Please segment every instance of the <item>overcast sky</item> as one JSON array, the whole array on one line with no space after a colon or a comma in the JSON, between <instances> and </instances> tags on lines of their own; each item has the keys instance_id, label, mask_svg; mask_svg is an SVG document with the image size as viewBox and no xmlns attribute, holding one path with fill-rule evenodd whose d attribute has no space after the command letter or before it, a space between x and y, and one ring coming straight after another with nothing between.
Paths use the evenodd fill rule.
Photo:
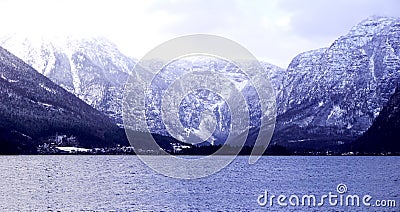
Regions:
<instances>
[{"instance_id":1,"label":"overcast sky","mask_svg":"<svg viewBox=\"0 0 400 212\"><path fill-rule=\"evenodd\" d=\"M203 0L195 1L173 0L149 0L143 1L98 0L88 1L70 0L66 1L60 0L28 0L24 1L14 0L0 0L0 34L12 32L35 34L55 35L60 34L79 34L91 36L103 36L116 43L122 52L138 59L150 50L166 40L179 36L196 33L203 33L219 35L233 40L241 44L252 52L257 58L286 68L293 57L299 53L309 50L328 46L338 37L347 33L352 26L371 15L383 15L400 17L400 1L396 0L291 0Z\"/></svg>"}]
</instances>

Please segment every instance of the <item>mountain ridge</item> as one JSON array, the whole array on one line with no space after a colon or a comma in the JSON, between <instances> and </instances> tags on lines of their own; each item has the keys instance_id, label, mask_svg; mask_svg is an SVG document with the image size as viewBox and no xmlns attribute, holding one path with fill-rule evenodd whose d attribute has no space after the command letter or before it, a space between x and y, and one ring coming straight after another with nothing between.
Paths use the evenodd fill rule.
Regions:
<instances>
[{"instance_id":1,"label":"mountain ridge","mask_svg":"<svg viewBox=\"0 0 400 212\"><path fill-rule=\"evenodd\" d=\"M348 33L339 37L328 47L304 52L294 57L286 70L266 63L261 62L265 68L275 89L277 108L277 119L274 137L271 143L287 146L325 148L351 143L364 133L371 125L389 99L394 92L400 77L400 18L373 16L362 21L350 29ZM67 70L57 72L56 68L43 61L41 73L47 76L97 109L110 116L121 126L122 122L121 108L122 92L126 78L131 74L135 75L138 73L129 73L136 61L121 54L114 45L107 45L109 41L88 39L80 46L80 41L72 42L76 46L70 47L63 45L64 50L60 50L58 63L49 59L45 60ZM163 135L168 135L163 128L158 127L160 120L155 116L160 111L156 108L146 108L150 116L147 124L151 131ZM199 123L198 114L193 114L194 108L186 107L182 121L190 127L196 127ZM176 72L188 68L186 62L173 64ZM218 109L216 117L222 118L227 111ZM192 99L185 102L188 107L198 100ZM259 110L255 108L252 118L257 119ZM219 123L220 131L224 132L227 128ZM224 66L213 61L214 67L219 68ZM208 64L200 64L195 68L208 67ZM231 74L237 80L244 81L238 77ZM246 90L247 94L252 94L252 90ZM255 120L251 120L253 124L249 128L254 127ZM46 57L36 52L36 56ZM65 48L70 52L65 54ZM8 43L4 39L1 43ZM208 98L215 98L208 94ZM221 138L225 137L220 133ZM172 75L164 79L169 79ZM108 51L112 52L109 56ZM211 102L207 104L216 104Z\"/></svg>"}]
</instances>

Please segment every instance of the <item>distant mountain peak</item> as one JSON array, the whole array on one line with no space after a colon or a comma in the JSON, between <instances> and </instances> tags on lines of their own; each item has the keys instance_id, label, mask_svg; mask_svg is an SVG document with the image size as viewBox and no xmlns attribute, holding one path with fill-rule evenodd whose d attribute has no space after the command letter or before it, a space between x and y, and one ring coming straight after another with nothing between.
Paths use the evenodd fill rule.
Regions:
<instances>
[{"instance_id":1,"label":"distant mountain peak","mask_svg":"<svg viewBox=\"0 0 400 212\"><path fill-rule=\"evenodd\" d=\"M135 64L134 60L122 54L114 43L103 37L83 37L75 35L55 36L45 36L31 35L11 34L0 39L0 44L33 67L40 73L52 80L54 82L83 100L90 105L108 115L115 120L117 124L122 124L122 114L121 104L124 85Z\"/></svg>"}]
</instances>

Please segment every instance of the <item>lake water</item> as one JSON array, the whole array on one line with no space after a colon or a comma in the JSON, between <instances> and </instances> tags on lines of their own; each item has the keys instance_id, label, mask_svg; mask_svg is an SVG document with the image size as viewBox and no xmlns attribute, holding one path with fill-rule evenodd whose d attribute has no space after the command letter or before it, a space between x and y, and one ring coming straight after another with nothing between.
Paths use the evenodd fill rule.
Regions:
<instances>
[{"instance_id":1,"label":"lake water","mask_svg":"<svg viewBox=\"0 0 400 212\"><path fill-rule=\"evenodd\" d=\"M156 211L277 211L283 210L302 211L312 210L317 211L400 211L400 157L309 157L297 156L293 157L267 156L263 157L255 164L251 165L247 163L248 157L240 156L224 169L217 173L208 177L195 180L183 180L173 179L156 173L145 165L135 156L101 156L56 155L52 156L0 156L0 211L26 211L30 210L41 211L53 210L70 211L102 211L106 210L127 211L147 210ZM323 195L330 193L340 196L336 188L341 183L347 185L347 192L342 195L369 195L373 198L368 202L374 204L376 200L395 200L396 207L349 206L341 205L332 206L326 203L322 206L279 206L276 201L272 205L260 206L257 199L267 191L269 195L284 195L288 198L292 195L315 195L318 199Z\"/></svg>"}]
</instances>

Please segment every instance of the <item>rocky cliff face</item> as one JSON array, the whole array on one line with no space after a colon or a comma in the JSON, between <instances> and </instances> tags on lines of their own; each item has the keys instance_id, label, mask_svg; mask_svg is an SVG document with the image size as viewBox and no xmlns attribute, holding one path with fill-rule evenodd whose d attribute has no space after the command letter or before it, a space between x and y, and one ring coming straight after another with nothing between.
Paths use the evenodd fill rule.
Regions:
<instances>
[{"instance_id":1,"label":"rocky cliff face","mask_svg":"<svg viewBox=\"0 0 400 212\"><path fill-rule=\"evenodd\" d=\"M394 91L400 79L400 19L396 18L376 17L371 17L354 26L349 33L336 40L330 47L303 53L294 58L287 70L282 91L282 98L279 111L277 131L277 138L285 142L299 143L309 140L320 140L326 138L332 138L337 141L354 139L368 129Z\"/></svg>"},{"instance_id":2,"label":"rocky cliff face","mask_svg":"<svg viewBox=\"0 0 400 212\"><path fill-rule=\"evenodd\" d=\"M163 135L168 135L172 132L186 132L177 139L187 138L189 140L205 140L212 144L222 144L227 138L230 133L234 137L242 138L243 129L256 130L261 127L261 118L267 119L272 116L261 109L259 97L254 86L247 75L234 64L229 61L207 56L189 56L172 61L161 69L152 79L149 92L145 95L135 92L141 90L141 83L133 83L132 101L139 101L138 99L145 98L146 105L145 110L147 126L143 126L141 120L131 120L134 130L142 131L147 127L153 132ZM279 73L284 70L268 63L261 63L265 70L274 77L272 81L278 84L281 79ZM143 108L129 106L131 114L140 114ZM136 79L137 82L146 81L146 73L139 74L142 78ZM247 67L254 67L254 62L244 62ZM241 113L248 115L248 124L245 117L238 117ZM179 110L174 110L175 101L179 103ZM235 116L238 126L231 126ZM190 92L185 91L189 87L198 87ZM151 61L149 66L156 66L157 61ZM140 115L133 115L133 119L141 119ZM239 102L239 96L243 96L244 102ZM166 100L169 95L173 99ZM232 84L236 89L231 90ZM212 76L213 72L219 76ZM222 77L228 81L221 81ZM169 110L163 111L163 107ZM181 126L175 122L181 122ZM172 91L170 86L175 87ZM247 105L248 113L245 108Z\"/></svg>"}]
</instances>

